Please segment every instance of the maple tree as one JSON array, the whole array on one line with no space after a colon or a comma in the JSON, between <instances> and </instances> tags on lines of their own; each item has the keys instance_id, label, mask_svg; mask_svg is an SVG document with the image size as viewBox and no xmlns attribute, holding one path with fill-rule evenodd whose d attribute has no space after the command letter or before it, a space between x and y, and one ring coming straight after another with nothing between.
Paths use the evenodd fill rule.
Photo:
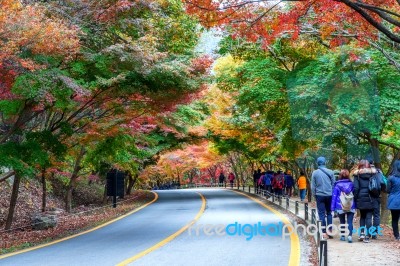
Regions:
<instances>
[{"instance_id":1,"label":"maple tree","mask_svg":"<svg viewBox=\"0 0 400 266\"><path fill-rule=\"evenodd\" d=\"M34 177L40 173L43 186L43 197L46 197L46 177L55 174L64 184L66 199L66 210L71 211L73 192L79 178L95 176L99 173L104 179L104 167L116 167L129 173L129 185L131 189L139 171L151 157L172 145L180 134L181 127L165 121L171 120L179 104L187 103L198 97L212 61L209 57L196 55L193 51L198 38L195 21L185 14L181 2L125 1L103 1L99 3L90 0L41 3L27 1L22 4L18 1L2 1L0 20L2 33L1 70L2 77L0 107L1 118L0 151L6 155L0 161L1 166L7 167L17 178ZM15 189L12 194L6 227L10 228L13 217L13 209L18 196L19 182L14 182ZM7 31L13 27L20 27L21 31ZM48 141L41 140L40 135L48 136ZM17 150L27 151L21 155ZM166 25L173 25L169 31ZM54 151L57 146L61 152Z\"/></svg>"},{"instance_id":2,"label":"maple tree","mask_svg":"<svg viewBox=\"0 0 400 266\"><path fill-rule=\"evenodd\" d=\"M389 65L374 47L360 47L354 42L340 47L328 49L317 47L313 39L303 39L298 44L285 40L278 40L270 45L267 50L263 50L260 44L253 44L241 39L234 40L230 37L226 37L219 50L224 56L217 61L214 67L216 82L209 91L207 97L211 114L206 123L213 140L221 153L226 155L233 166L245 165L243 177L251 175L251 170L261 167L264 169L279 168L289 169L298 174L300 170L309 173L313 170L315 159L323 153L329 158L331 166L335 168L351 168L356 161L370 154L378 166L388 174L394 159L400 156L398 142L393 140L397 133L398 114L397 91L398 71L395 64ZM234 169L236 174L240 176L238 169Z\"/></svg>"},{"instance_id":3,"label":"maple tree","mask_svg":"<svg viewBox=\"0 0 400 266\"><path fill-rule=\"evenodd\" d=\"M330 0L314 1L308 0L290 1L277 1L261 0L253 1L241 0L221 1L185 0L188 13L196 14L204 25L211 27L220 25L225 27L234 29L236 33L244 33L248 39L257 40L261 37L264 44L270 44L273 39L289 35L292 39L297 39L300 33L314 34L323 39L332 38L337 41L342 37L351 36L362 39L368 37L378 38L377 32L379 31L395 42L400 43L399 29L400 25L400 3L395 0L367 0L363 1L343 0Z\"/></svg>"}]
</instances>

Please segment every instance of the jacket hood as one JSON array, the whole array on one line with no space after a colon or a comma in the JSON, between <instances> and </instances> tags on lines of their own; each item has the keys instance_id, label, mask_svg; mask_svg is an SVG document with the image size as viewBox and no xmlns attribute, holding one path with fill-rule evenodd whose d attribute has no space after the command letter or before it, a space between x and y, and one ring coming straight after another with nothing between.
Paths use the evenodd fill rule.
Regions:
<instances>
[{"instance_id":1,"label":"jacket hood","mask_svg":"<svg viewBox=\"0 0 400 266\"><path fill-rule=\"evenodd\" d=\"M323 156L317 158L317 164L318 166L322 166L326 164L326 160L325 157L321 157Z\"/></svg>"},{"instance_id":2,"label":"jacket hood","mask_svg":"<svg viewBox=\"0 0 400 266\"><path fill-rule=\"evenodd\" d=\"M353 184L350 179L341 179L343 180L338 180L336 183L337 186L340 190L341 191L346 193L347 194L354 190L352 189L354 188Z\"/></svg>"},{"instance_id":3,"label":"jacket hood","mask_svg":"<svg viewBox=\"0 0 400 266\"><path fill-rule=\"evenodd\" d=\"M367 179L371 177L373 175L377 173L377 172L376 168L365 168L361 169L357 169L353 174L355 176L359 176L360 178Z\"/></svg>"},{"instance_id":4,"label":"jacket hood","mask_svg":"<svg viewBox=\"0 0 400 266\"><path fill-rule=\"evenodd\" d=\"M393 171L392 175L400 177L400 160L396 160L394 163L393 167Z\"/></svg>"}]
</instances>

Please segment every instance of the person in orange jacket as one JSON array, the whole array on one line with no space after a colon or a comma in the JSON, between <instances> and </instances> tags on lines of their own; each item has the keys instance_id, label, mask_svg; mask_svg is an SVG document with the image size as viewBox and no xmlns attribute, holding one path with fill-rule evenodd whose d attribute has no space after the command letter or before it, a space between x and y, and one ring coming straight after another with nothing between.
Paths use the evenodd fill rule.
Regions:
<instances>
[{"instance_id":1,"label":"person in orange jacket","mask_svg":"<svg viewBox=\"0 0 400 266\"><path fill-rule=\"evenodd\" d=\"M303 173L301 170L299 179L297 181L298 188L299 188L301 202L302 200L302 203L305 199L307 187L307 180L305 176L304 171Z\"/></svg>"}]
</instances>

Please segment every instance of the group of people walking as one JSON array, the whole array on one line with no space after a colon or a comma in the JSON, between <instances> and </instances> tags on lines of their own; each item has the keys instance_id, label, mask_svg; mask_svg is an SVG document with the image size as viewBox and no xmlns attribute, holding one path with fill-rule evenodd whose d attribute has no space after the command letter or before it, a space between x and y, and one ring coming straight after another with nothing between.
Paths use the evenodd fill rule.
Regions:
<instances>
[{"instance_id":1,"label":"group of people walking","mask_svg":"<svg viewBox=\"0 0 400 266\"><path fill-rule=\"evenodd\" d=\"M386 191L388 194L388 202L387 207L391 212L393 233L396 240L400 240L398 227L400 212L400 159L394 163L392 172L388 179L383 175L382 171L374 166L372 159L368 160L361 160L357 165L351 175L348 169L341 169L337 182L335 179L334 172L326 167L326 159L320 156L317 160L318 168L313 172L311 180L311 191L316 200L319 218L322 222L324 238L333 238L329 229L332 224L332 212L339 217L340 223L343 227L347 226L347 231L342 229L340 240L352 242L353 228L353 219L357 209L360 211L360 229L355 231L359 236L358 240L368 244L371 238L376 240L380 227L381 191Z\"/></svg>"},{"instance_id":2,"label":"group of people walking","mask_svg":"<svg viewBox=\"0 0 400 266\"><path fill-rule=\"evenodd\" d=\"M235 176L231 171L228 176L228 180L230 184L230 187L233 188L235 177ZM222 187L224 185L225 181L225 176L222 171L219 176L219 186Z\"/></svg>"},{"instance_id":3,"label":"group of people walking","mask_svg":"<svg viewBox=\"0 0 400 266\"><path fill-rule=\"evenodd\" d=\"M256 189L263 189L278 196L284 195L288 197L292 197L294 188L295 182L290 170L283 172L281 169L276 172L269 170L263 173L259 168L256 172L254 170L253 179ZM300 172L300 176L297 182L298 187L301 201L305 200L307 185L307 180L303 172Z\"/></svg>"},{"instance_id":4,"label":"group of people walking","mask_svg":"<svg viewBox=\"0 0 400 266\"><path fill-rule=\"evenodd\" d=\"M392 172L388 179L384 176L381 170L375 167L372 159L366 160L361 160L352 172L347 169L343 169L334 172L326 167L326 159L320 156L317 160L318 169L313 171L311 179L311 194L316 200L318 215L322 223L323 238L333 238L331 230L332 226L333 215L337 216L340 220L341 228L348 228L340 232L340 240L345 241L352 242L353 232L358 234L358 240L368 244L371 239L376 239L380 231L381 192L384 191L388 193L387 209L391 210L393 233L396 241L400 241L399 230L400 208L400 160L395 161ZM259 169L253 173L253 179L256 190L263 189L278 196L282 196L291 197L293 193L293 187L297 184L301 201L305 200L307 189L307 179L304 172L300 172L299 178L295 181L290 171L283 172L282 170L275 172L271 170L263 172ZM360 216L360 227L354 231L353 220L358 209ZM232 188L235 178L234 174L230 172L228 179ZM222 172L219 177L219 184L225 183L225 177Z\"/></svg>"}]
</instances>

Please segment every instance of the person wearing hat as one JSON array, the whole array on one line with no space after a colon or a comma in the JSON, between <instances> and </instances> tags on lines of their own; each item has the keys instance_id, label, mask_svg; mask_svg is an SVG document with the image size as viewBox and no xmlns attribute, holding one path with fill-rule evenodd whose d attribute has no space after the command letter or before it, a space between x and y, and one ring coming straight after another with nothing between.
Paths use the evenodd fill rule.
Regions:
<instances>
[{"instance_id":1,"label":"person wearing hat","mask_svg":"<svg viewBox=\"0 0 400 266\"><path fill-rule=\"evenodd\" d=\"M326 228L332 225L331 203L332 197L332 190L335 180L334 176L334 172L326 167L326 161L325 157L319 157L317 160L318 169L313 171L311 181L311 191L316 200L319 219L322 221L322 229L324 239L328 238L328 237ZM333 238L330 234L329 238Z\"/></svg>"}]
</instances>

